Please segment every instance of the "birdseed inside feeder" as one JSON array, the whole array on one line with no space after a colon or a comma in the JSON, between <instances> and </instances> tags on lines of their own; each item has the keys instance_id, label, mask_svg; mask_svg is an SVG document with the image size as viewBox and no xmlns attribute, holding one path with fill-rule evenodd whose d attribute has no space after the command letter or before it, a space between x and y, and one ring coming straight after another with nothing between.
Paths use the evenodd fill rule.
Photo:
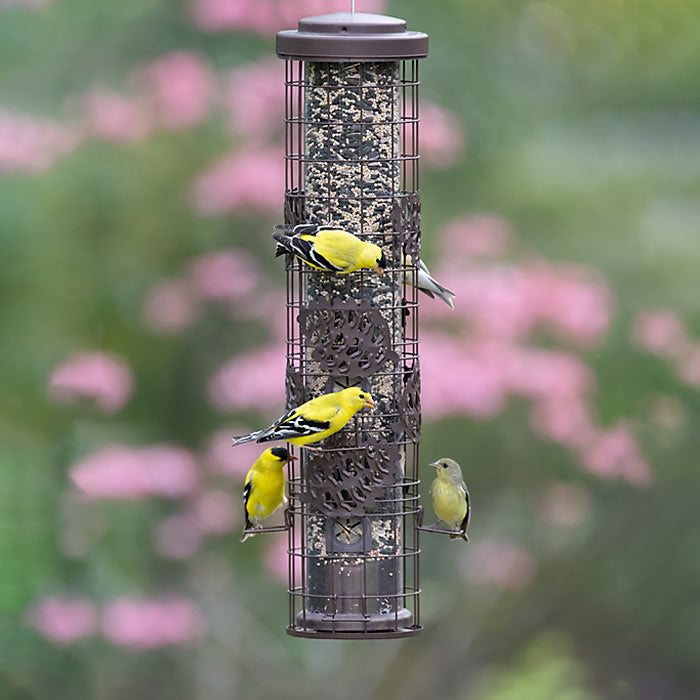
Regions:
<instances>
[{"instance_id":1,"label":"birdseed inside feeder","mask_svg":"<svg viewBox=\"0 0 700 700\"><path fill-rule=\"evenodd\" d=\"M389 262L383 277L365 269L345 276L321 272L290 256L287 260L287 407L291 408L330 391L357 384L371 393L377 408L359 413L343 430L324 441L321 452L301 451L301 460L290 465L288 521L289 529L289 634L310 637L396 637L420 632L418 451L421 425L417 290L405 281L413 275L420 250L420 201L418 191L418 59L427 56L428 36L406 30L405 20L373 14L339 13L301 19L296 30L277 34L277 55L286 61L285 161L286 165L285 225L305 223L336 226L380 246Z\"/></svg>"}]
</instances>

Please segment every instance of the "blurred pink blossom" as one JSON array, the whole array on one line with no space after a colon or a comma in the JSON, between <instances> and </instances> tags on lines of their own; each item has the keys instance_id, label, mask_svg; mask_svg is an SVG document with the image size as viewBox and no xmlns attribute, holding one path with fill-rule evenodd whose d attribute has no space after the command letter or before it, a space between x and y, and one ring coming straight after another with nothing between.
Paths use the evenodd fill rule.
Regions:
<instances>
[{"instance_id":1,"label":"blurred pink blossom","mask_svg":"<svg viewBox=\"0 0 700 700\"><path fill-rule=\"evenodd\" d=\"M165 444L137 448L120 445L108 445L83 459L71 469L70 476L76 487L91 498L129 500L155 495L177 498L189 493L197 485L197 466L192 454L185 449Z\"/></svg>"},{"instance_id":2,"label":"blurred pink blossom","mask_svg":"<svg viewBox=\"0 0 700 700\"><path fill-rule=\"evenodd\" d=\"M541 261L528 264L525 282L526 288L524 292L531 307L537 309L537 321L546 323L566 337L588 344L596 343L608 328L613 308L612 296L607 286L596 271L589 267Z\"/></svg>"},{"instance_id":3,"label":"blurred pink blossom","mask_svg":"<svg viewBox=\"0 0 700 700\"><path fill-rule=\"evenodd\" d=\"M631 339L639 347L651 353L667 357L676 357L683 353L687 345L687 337L685 328L677 313L669 310L657 309L650 309L637 314L631 329Z\"/></svg>"},{"instance_id":4,"label":"blurred pink blossom","mask_svg":"<svg viewBox=\"0 0 700 700\"><path fill-rule=\"evenodd\" d=\"M463 257L470 257L502 255L508 250L513 236L512 228L507 220L497 215L481 214L474 214L456 218L447 223L442 231L438 234L438 238L441 242L442 254L448 260Z\"/></svg>"},{"instance_id":5,"label":"blurred pink blossom","mask_svg":"<svg viewBox=\"0 0 700 700\"><path fill-rule=\"evenodd\" d=\"M252 31L268 35L283 29L296 28L299 19L306 16L348 11L348 4L342 0L191 0L191 12L194 20L201 28L211 31L234 29ZM361 12L383 12L385 5L384 0L362 0Z\"/></svg>"},{"instance_id":6,"label":"blurred pink blossom","mask_svg":"<svg viewBox=\"0 0 700 700\"><path fill-rule=\"evenodd\" d=\"M86 94L84 98L88 130L95 138L122 143L131 143L139 141L146 137L153 127L153 121L150 112L142 98L129 98L117 92L103 88L95 87Z\"/></svg>"},{"instance_id":7,"label":"blurred pink blossom","mask_svg":"<svg viewBox=\"0 0 700 700\"><path fill-rule=\"evenodd\" d=\"M483 539L469 547L461 556L461 573L468 580L479 584L496 586L505 590L516 591L526 587L534 578L536 571L536 564L534 556L521 546L509 542L491 539Z\"/></svg>"},{"instance_id":8,"label":"blurred pink blossom","mask_svg":"<svg viewBox=\"0 0 700 700\"><path fill-rule=\"evenodd\" d=\"M170 645L182 644L197 640L202 636L204 628L203 619L198 609L188 600L176 597L159 600L148 600L133 598L120 598L109 604L104 611L102 625L104 636L115 645L129 647L136 650L143 650Z\"/></svg>"},{"instance_id":9,"label":"blurred pink blossom","mask_svg":"<svg viewBox=\"0 0 700 700\"><path fill-rule=\"evenodd\" d=\"M97 629L97 612L94 604L86 599L78 598L66 598L52 597L40 601L31 607L27 613L27 623L36 629L47 639L58 644L69 644L90 636L94 635Z\"/></svg>"},{"instance_id":10,"label":"blurred pink blossom","mask_svg":"<svg viewBox=\"0 0 700 700\"><path fill-rule=\"evenodd\" d=\"M581 486L575 484L561 483L552 483L544 488L540 496L538 507L540 517L545 521L554 525L569 527L580 525L590 517L592 507L589 493Z\"/></svg>"},{"instance_id":11,"label":"blurred pink blossom","mask_svg":"<svg viewBox=\"0 0 700 700\"><path fill-rule=\"evenodd\" d=\"M648 486L652 480L652 475L650 467L641 454L638 442L624 425L619 425L614 428L606 431L601 431L581 453L581 458L584 468L601 477L610 479L619 478L639 486Z\"/></svg>"},{"instance_id":12,"label":"blurred pink blossom","mask_svg":"<svg viewBox=\"0 0 700 700\"><path fill-rule=\"evenodd\" d=\"M231 249L208 253L199 257L192 262L190 275L193 289L198 298L222 301L239 301L251 295L259 281L259 275L257 263L251 254L245 251L236 249Z\"/></svg>"},{"instance_id":13,"label":"blurred pink blossom","mask_svg":"<svg viewBox=\"0 0 700 700\"><path fill-rule=\"evenodd\" d=\"M284 190L284 169L281 148L269 148L265 149L243 151L226 155L199 177L194 186L193 196L195 209L201 214L214 215L241 208L263 213L281 212L281 194Z\"/></svg>"},{"instance_id":14,"label":"blurred pink blossom","mask_svg":"<svg viewBox=\"0 0 700 700\"><path fill-rule=\"evenodd\" d=\"M231 72L227 84L224 100L231 117L231 127L234 132L249 138L262 138L281 129L284 117L284 92L283 87L285 78L283 62L275 59L269 59L245 65Z\"/></svg>"},{"instance_id":15,"label":"blurred pink blossom","mask_svg":"<svg viewBox=\"0 0 700 700\"><path fill-rule=\"evenodd\" d=\"M228 492L221 490L209 490L198 495L191 505L191 514L197 525L202 532L210 534L220 534L230 532L240 521L242 517L243 504L242 497L239 504L234 503L232 496Z\"/></svg>"},{"instance_id":16,"label":"blurred pink blossom","mask_svg":"<svg viewBox=\"0 0 700 700\"><path fill-rule=\"evenodd\" d=\"M74 127L62 125L48 119L41 119L0 109L0 172L42 172L52 166L58 159L74 150L81 143L82 135Z\"/></svg>"},{"instance_id":17,"label":"blurred pink blossom","mask_svg":"<svg viewBox=\"0 0 700 700\"><path fill-rule=\"evenodd\" d=\"M422 393L421 400L424 413L427 418L436 419L446 415L461 413L482 418L492 417L503 409L506 389L503 377L499 367L474 351L468 344L461 345L449 338L425 333L421 345L421 379Z\"/></svg>"},{"instance_id":18,"label":"blurred pink blossom","mask_svg":"<svg viewBox=\"0 0 700 700\"><path fill-rule=\"evenodd\" d=\"M154 545L157 552L164 557L174 559L184 559L188 558L198 551L202 540L202 534L195 519L187 514L177 514L166 518L157 525L154 534Z\"/></svg>"},{"instance_id":19,"label":"blurred pink blossom","mask_svg":"<svg viewBox=\"0 0 700 700\"><path fill-rule=\"evenodd\" d=\"M143 318L145 326L153 332L165 335L172 335L180 332L191 325L196 318L198 312L197 303L190 285L186 282L179 280L165 280L156 284L149 290L144 303Z\"/></svg>"},{"instance_id":20,"label":"blurred pink blossom","mask_svg":"<svg viewBox=\"0 0 700 700\"><path fill-rule=\"evenodd\" d=\"M239 411L255 409L268 415L281 415L284 407L285 359L276 344L259 348L248 353L234 357L214 374L208 382L208 397L213 406L221 411Z\"/></svg>"},{"instance_id":21,"label":"blurred pink blossom","mask_svg":"<svg viewBox=\"0 0 700 700\"><path fill-rule=\"evenodd\" d=\"M96 351L75 354L53 371L49 381L49 393L54 400L66 403L74 403L81 400L93 401L103 412L110 414L117 412L123 407L133 392L133 376L126 362L118 356Z\"/></svg>"},{"instance_id":22,"label":"blurred pink blossom","mask_svg":"<svg viewBox=\"0 0 700 700\"><path fill-rule=\"evenodd\" d=\"M464 129L457 116L443 108L429 101L423 101L420 107L420 155L427 165L434 167L450 167L460 158L464 145Z\"/></svg>"},{"instance_id":23,"label":"blurred pink blossom","mask_svg":"<svg viewBox=\"0 0 700 700\"><path fill-rule=\"evenodd\" d=\"M289 557L288 552L289 534L286 532L268 534L265 539L271 539L272 543L265 552L264 560L264 564L275 580L284 585L288 585L289 579L288 566ZM295 531L295 548L296 554L294 558L295 562L294 572L295 578L294 585L300 585L301 569L301 563L298 555L301 547L301 534L298 528Z\"/></svg>"},{"instance_id":24,"label":"blurred pink blossom","mask_svg":"<svg viewBox=\"0 0 700 700\"><path fill-rule=\"evenodd\" d=\"M250 429L246 427L235 426L228 429L220 430L211 435L206 446L203 459L208 468L215 472L229 475L237 478L242 481L250 468L266 447L253 442L232 447L232 437L249 433Z\"/></svg>"},{"instance_id":25,"label":"blurred pink blossom","mask_svg":"<svg viewBox=\"0 0 700 700\"><path fill-rule=\"evenodd\" d=\"M158 122L167 128L178 129L190 127L199 123L207 116L215 88L215 80L211 68L202 56L184 51L179 51L162 56L145 67L144 77L150 84L149 93L153 101Z\"/></svg>"},{"instance_id":26,"label":"blurred pink blossom","mask_svg":"<svg viewBox=\"0 0 700 700\"><path fill-rule=\"evenodd\" d=\"M530 418L533 429L543 437L571 448L584 446L591 440L594 433L593 421L590 408L580 395L562 396L537 398L531 409Z\"/></svg>"}]
</instances>

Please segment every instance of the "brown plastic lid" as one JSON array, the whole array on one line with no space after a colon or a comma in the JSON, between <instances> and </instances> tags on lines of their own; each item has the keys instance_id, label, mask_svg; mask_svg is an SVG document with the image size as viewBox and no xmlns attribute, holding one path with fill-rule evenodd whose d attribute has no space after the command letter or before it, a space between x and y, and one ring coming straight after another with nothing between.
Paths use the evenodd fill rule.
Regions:
<instances>
[{"instance_id":1,"label":"brown plastic lid","mask_svg":"<svg viewBox=\"0 0 700 700\"><path fill-rule=\"evenodd\" d=\"M287 30L277 33L276 50L279 57L318 61L390 61L425 57L428 52L428 35L422 32L406 31L406 20L384 15L346 12L329 14L304 18L299 21L297 30Z\"/></svg>"}]
</instances>

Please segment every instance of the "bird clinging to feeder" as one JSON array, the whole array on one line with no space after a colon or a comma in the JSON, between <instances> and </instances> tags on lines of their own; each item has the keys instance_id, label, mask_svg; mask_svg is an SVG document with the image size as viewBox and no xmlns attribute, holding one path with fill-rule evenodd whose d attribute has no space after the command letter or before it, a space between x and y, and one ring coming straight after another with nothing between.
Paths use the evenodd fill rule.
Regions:
<instances>
[{"instance_id":1,"label":"bird clinging to feeder","mask_svg":"<svg viewBox=\"0 0 700 700\"><path fill-rule=\"evenodd\" d=\"M450 539L461 538L468 542L467 530L471 513L471 508L469 492L464 481L460 465L454 460L450 458L442 458L429 465L436 469L436 477L431 486L431 490L433 508L439 519L454 532L450 535Z\"/></svg>"}]
</instances>

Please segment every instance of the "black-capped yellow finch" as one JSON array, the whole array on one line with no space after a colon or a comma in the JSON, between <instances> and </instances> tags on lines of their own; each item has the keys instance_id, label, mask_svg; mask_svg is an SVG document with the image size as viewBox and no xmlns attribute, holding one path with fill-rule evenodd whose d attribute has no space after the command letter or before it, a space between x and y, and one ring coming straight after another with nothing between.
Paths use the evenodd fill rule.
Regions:
<instances>
[{"instance_id":1,"label":"black-capped yellow finch","mask_svg":"<svg viewBox=\"0 0 700 700\"><path fill-rule=\"evenodd\" d=\"M247 474L243 493L245 516L245 530L262 528L261 521L269 516L285 501L285 480L284 465L297 458L289 454L288 449L281 447L273 447L265 450L255 462ZM242 542L255 533L243 533Z\"/></svg>"},{"instance_id":2,"label":"black-capped yellow finch","mask_svg":"<svg viewBox=\"0 0 700 700\"><path fill-rule=\"evenodd\" d=\"M363 407L376 408L375 404L370 393L358 387L351 387L342 390L326 394L311 400L288 412L267 428L234 439L233 446L252 441L263 442L282 440L296 445L303 446L320 441L337 432Z\"/></svg>"},{"instance_id":3,"label":"black-capped yellow finch","mask_svg":"<svg viewBox=\"0 0 700 700\"><path fill-rule=\"evenodd\" d=\"M387 266L386 257L380 246L368 241L364 241L352 234L337 227L308 224L296 225L290 232L288 226L277 226L273 237L277 242L276 256L291 253L314 268L331 273L346 274L363 268L375 270L380 277Z\"/></svg>"}]
</instances>

